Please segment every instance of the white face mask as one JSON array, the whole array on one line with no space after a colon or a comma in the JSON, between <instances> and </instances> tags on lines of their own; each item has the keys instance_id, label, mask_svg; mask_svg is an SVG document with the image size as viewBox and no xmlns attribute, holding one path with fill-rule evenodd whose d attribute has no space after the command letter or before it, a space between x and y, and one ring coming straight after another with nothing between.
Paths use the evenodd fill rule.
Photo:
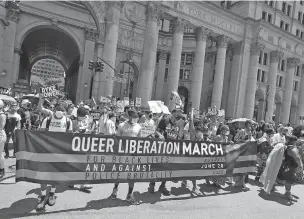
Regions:
<instances>
[{"instance_id":1,"label":"white face mask","mask_svg":"<svg viewBox=\"0 0 304 219\"><path fill-rule=\"evenodd\" d=\"M55 115L58 119L61 119L63 116L63 112L61 111L57 111L56 110Z\"/></svg>"},{"instance_id":2,"label":"white face mask","mask_svg":"<svg viewBox=\"0 0 304 219\"><path fill-rule=\"evenodd\" d=\"M138 118L132 118L131 121L133 124L137 123L138 122Z\"/></svg>"}]
</instances>

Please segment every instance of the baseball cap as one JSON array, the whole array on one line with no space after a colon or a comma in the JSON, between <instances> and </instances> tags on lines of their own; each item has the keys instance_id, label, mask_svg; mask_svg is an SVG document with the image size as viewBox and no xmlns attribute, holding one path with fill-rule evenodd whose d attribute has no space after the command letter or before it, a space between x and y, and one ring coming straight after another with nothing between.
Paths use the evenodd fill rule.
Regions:
<instances>
[{"instance_id":1,"label":"baseball cap","mask_svg":"<svg viewBox=\"0 0 304 219\"><path fill-rule=\"evenodd\" d=\"M138 112L133 109L129 110L128 111L128 116L132 118L138 118L139 117Z\"/></svg>"},{"instance_id":2,"label":"baseball cap","mask_svg":"<svg viewBox=\"0 0 304 219\"><path fill-rule=\"evenodd\" d=\"M22 100L21 105L29 104L31 102L27 99L23 99L25 100Z\"/></svg>"}]
</instances>

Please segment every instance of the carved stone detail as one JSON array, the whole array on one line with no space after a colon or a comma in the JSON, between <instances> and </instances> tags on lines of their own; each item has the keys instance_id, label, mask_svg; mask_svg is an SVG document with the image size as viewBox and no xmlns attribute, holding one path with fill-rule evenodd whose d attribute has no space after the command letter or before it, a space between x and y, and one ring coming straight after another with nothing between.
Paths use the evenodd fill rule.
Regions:
<instances>
[{"instance_id":1,"label":"carved stone detail","mask_svg":"<svg viewBox=\"0 0 304 219\"><path fill-rule=\"evenodd\" d=\"M134 55L132 51L126 54L127 61L128 60L132 60Z\"/></svg>"},{"instance_id":2,"label":"carved stone detail","mask_svg":"<svg viewBox=\"0 0 304 219\"><path fill-rule=\"evenodd\" d=\"M216 41L217 41L217 47L220 48L227 48L228 44L231 40L230 38L224 35L222 35L218 37Z\"/></svg>"},{"instance_id":3,"label":"carved stone detail","mask_svg":"<svg viewBox=\"0 0 304 219\"><path fill-rule=\"evenodd\" d=\"M185 28L186 28L189 23L190 22L183 19L177 18L173 21L174 33L184 33Z\"/></svg>"},{"instance_id":4,"label":"carved stone detail","mask_svg":"<svg viewBox=\"0 0 304 219\"><path fill-rule=\"evenodd\" d=\"M159 50L159 59L166 60L167 59L168 51L164 50Z\"/></svg>"},{"instance_id":5,"label":"carved stone detail","mask_svg":"<svg viewBox=\"0 0 304 219\"><path fill-rule=\"evenodd\" d=\"M265 46L265 45L258 43L255 43L251 44L251 54L254 55L260 55L260 52L264 50Z\"/></svg>"},{"instance_id":6,"label":"carved stone detail","mask_svg":"<svg viewBox=\"0 0 304 219\"><path fill-rule=\"evenodd\" d=\"M87 28L85 30L85 38L86 40L95 41L97 40L98 34L96 30Z\"/></svg>"},{"instance_id":7,"label":"carved stone detail","mask_svg":"<svg viewBox=\"0 0 304 219\"><path fill-rule=\"evenodd\" d=\"M22 54L22 50L19 48L14 48L14 53L16 53L20 55Z\"/></svg>"},{"instance_id":8,"label":"carved stone detail","mask_svg":"<svg viewBox=\"0 0 304 219\"><path fill-rule=\"evenodd\" d=\"M154 21L158 23L159 23L160 18L162 17L163 13L161 10L159 5L149 2L149 4L147 6L146 12L147 20Z\"/></svg>"},{"instance_id":9,"label":"carved stone detail","mask_svg":"<svg viewBox=\"0 0 304 219\"><path fill-rule=\"evenodd\" d=\"M112 2L107 2L109 5L109 7L113 7L117 9L121 12L124 6L125 2L121 1L110 1Z\"/></svg>"},{"instance_id":10,"label":"carved stone detail","mask_svg":"<svg viewBox=\"0 0 304 219\"><path fill-rule=\"evenodd\" d=\"M279 62L282 57L283 57L284 53L279 51L271 51L270 56L270 61L271 63L275 62Z\"/></svg>"},{"instance_id":11,"label":"carved stone detail","mask_svg":"<svg viewBox=\"0 0 304 219\"><path fill-rule=\"evenodd\" d=\"M206 41L207 37L210 35L211 31L212 30L206 29L208 28L199 27L198 28L197 27L195 31L196 33L196 41Z\"/></svg>"},{"instance_id":12,"label":"carved stone detail","mask_svg":"<svg viewBox=\"0 0 304 219\"><path fill-rule=\"evenodd\" d=\"M293 57L292 58L288 58L287 61L287 69L291 68L295 68L300 62L301 61L297 58Z\"/></svg>"},{"instance_id":13,"label":"carved stone detail","mask_svg":"<svg viewBox=\"0 0 304 219\"><path fill-rule=\"evenodd\" d=\"M12 7L9 5L6 11L6 16L7 20L14 21L12 22L17 22L19 21L19 17L20 13L19 7Z\"/></svg>"},{"instance_id":14,"label":"carved stone detail","mask_svg":"<svg viewBox=\"0 0 304 219\"><path fill-rule=\"evenodd\" d=\"M211 62L213 60L214 56L215 53L213 52L209 52L211 53L206 53L205 58L206 62Z\"/></svg>"}]
</instances>

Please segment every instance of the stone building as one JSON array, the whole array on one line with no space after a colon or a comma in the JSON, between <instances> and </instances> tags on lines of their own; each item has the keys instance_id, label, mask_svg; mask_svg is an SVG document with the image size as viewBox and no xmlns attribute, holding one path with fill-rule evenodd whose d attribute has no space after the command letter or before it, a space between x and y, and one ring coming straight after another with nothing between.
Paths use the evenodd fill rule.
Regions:
<instances>
[{"instance_id":1,"label":"stone building","mask_svg":"<svg viewBox=\"0 0 304 219\"><path fill-rule=\"evenodd\" d=\"M63 67L66 73L66 90L73 100L112 95L122 98L128 96L133 99L141 96L143 105L147 107L147 101L153 99L168 102L172 90L178 91L184 102L186 111L191 107L205 111L210 105L226 110L226 116L234 118L241 117L254 118L258 120L274 118L276 122L298 124L304 113L304 87L302 81L304 54L303 38L304 34L304 14L303 1L230 1L212 2L192 1L180 2L176 1L144 2L95 2L91 1L59 2L25 2L15 4L2 2L0 9L2 20L0 28L1 71L0 86L18 83L18 80L29 80L33 64L40 59L49 58L58 61ZM95 74L88 69L90 60L95 60L98 56L117 70L105 65L103 73Z\"/></svg>"}]
</instances>

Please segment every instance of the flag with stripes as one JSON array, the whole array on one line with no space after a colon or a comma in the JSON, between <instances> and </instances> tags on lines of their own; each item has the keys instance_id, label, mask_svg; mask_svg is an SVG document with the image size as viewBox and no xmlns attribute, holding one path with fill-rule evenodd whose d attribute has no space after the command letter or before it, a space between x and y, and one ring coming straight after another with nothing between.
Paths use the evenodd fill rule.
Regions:
<instances>
[{"instance_id":1,"label":"flag with stripes","mask_svg":"<svg viewBox=\"0 0 304 219\"><path fill-rule=\"evenodd\" d=\"M57 132L17 130L16 133L17 146L16 181L24 181L36 183L57 184L82 184L86 183L93 184L105 183L126 182L132 181L137 182L146 182L166 180L195 179L199 179L210 176L230 176L239 174L254 173L256 165L257 142L250 142L238 144L223 144L216 142L179 141L173 140L160 141L157 139L104 136L89 134L55 133Z\"/></svg>"}]
</instances>

